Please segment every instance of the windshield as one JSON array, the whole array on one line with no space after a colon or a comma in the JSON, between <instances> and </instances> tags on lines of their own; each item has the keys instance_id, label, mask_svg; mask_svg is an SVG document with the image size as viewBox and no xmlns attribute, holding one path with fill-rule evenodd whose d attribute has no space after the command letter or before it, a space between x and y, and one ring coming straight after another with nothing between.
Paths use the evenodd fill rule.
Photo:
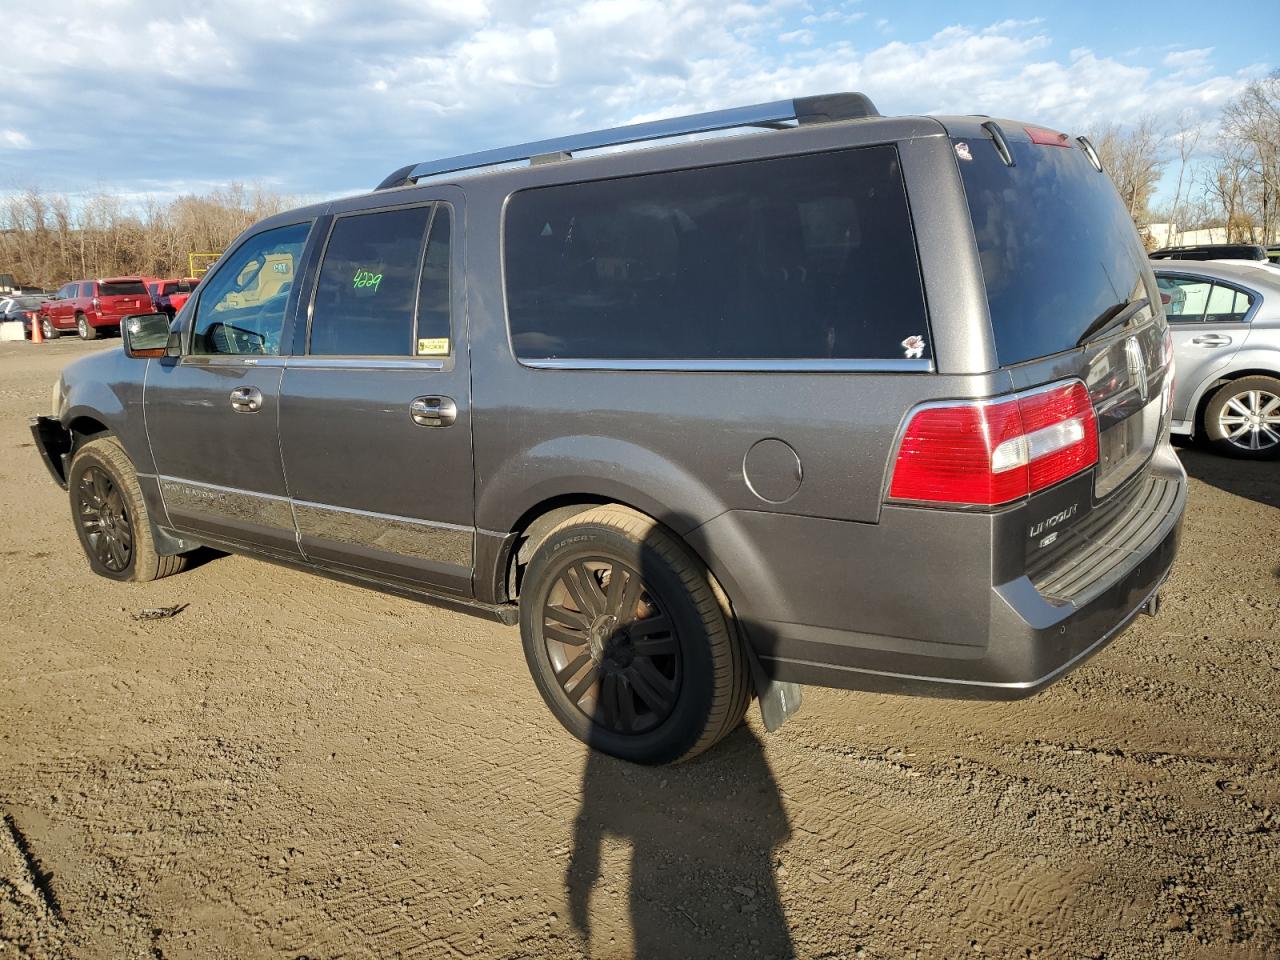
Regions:
<instances>
[{"instance_id":1,"label":"windshield","mask_svg":"<svg viewBox=\"0 0 1280 960\"><path fill-rule=\"evenodd\" d=\"M999 363L1009 365L1075 348L1087 331L1106 329L1108 315L1117 316L1128 305L1148 296L1155 304L1149 263L1131 218L1109 178L1094 168L1081 148L1043 145L1010 139L1015 166L1006 166L991 140L972 144L957 154L981 260Z\"/></svg>"}]
</instances>

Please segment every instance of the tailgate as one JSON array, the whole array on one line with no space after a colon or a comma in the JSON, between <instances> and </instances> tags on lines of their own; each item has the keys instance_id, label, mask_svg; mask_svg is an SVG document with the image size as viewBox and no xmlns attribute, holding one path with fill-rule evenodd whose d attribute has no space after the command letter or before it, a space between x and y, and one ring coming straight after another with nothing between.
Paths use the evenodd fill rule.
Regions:
<instances>
[{"instance_id":1,"label":"tailgate","mask_svg":"<svg viewBox=\"0 0 1280 960\"><path fill-rule=\"evenodd\" d=\"M1148 465L1168 427L1172 371L1171 345L1154 276L1133 222L1108 176L1097 168L1081 142L1008 120L984 126L982 141L956 139L956 153L982 266L997 356L1019 390L1076 377L1086 384L1097 421L1099 460L1087 477L1074 478L1031 497L1027 504L1026 561L1029 574L1046 589L1071 596L1123 558L1125 533L1143 530L1167 504L1167 490L1148 489ZM1055 569L1075 566L1085 557L1087 569L1046 580Z\"/></svg>"}]
</instances>

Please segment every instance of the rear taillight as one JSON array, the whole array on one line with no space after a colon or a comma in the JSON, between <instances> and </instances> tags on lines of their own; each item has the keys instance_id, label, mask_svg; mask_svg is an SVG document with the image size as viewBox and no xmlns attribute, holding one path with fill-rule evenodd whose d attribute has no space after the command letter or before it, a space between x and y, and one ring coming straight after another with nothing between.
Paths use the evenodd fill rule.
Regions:
<instances>
[{"instance_id":1,"label":"rear taillight","mask_svg":"<svg viewBox=\"0 0 1280 960\"><path fill-rule=\"evenodd\" d=\"M916 502L992 506L1007 503L1045 489L1094 465L1098 459L1097 421L1085 385L1077 380L996 400L949 403L922 407L911 416L898 449L889 490L891 499Z\"/></svg>"},{"instance_id":2,"label":"rear taillight","mask_svg":"<svg viewBox=\"0 0 1280 960\"><path fill-rule=\"evenodd\" d=\"M1161 359L1162 367L1167 369L1172 367L1174 360L1174 345L1172 335L1170 330L1166 325L1162 340Z\"/></svg>"}]
</instances>

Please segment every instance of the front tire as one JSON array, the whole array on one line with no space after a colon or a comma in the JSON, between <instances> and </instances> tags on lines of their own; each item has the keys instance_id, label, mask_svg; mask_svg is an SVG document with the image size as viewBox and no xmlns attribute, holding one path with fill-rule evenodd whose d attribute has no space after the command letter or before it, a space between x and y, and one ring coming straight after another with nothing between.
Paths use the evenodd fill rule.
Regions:
<instances>
[{"instance_id":1,"label":"front tire","mask_svg":"<svg viewBox=\"0 0 1280 960\"><path fill-rule=\"evenodd\" d=\"M1264 376L1249 376L1227 383L1215 393L1205 409L1203 425L1204 434L1216 451L1225 455L1243 459L1266 460L1280 458L1280 379Z\"/></svg>"},{"instance_id":2,"label":"front tire","mask_svg":"<svg viewBox=\"0 0 1280 960\"><path fill-rule=\"evenodd\" d=\"M637 763L658 764L687 760L714 745L741 722L751 696L749 668L729 614L719 600L705 567L673 534L648 517L621 506L605 506L576 515L552 530L538 547L528 565L520 595L520 621L524 652L539 692L555 716L575 737L603 752Z\"/></svg>"},{"instance_id":3,"label":"front tire","mask_svg":"<svg viewBox=\"0 0 1280 960\"><path fill-rule=\"evenodd\" d=\"M99 335L98 329L89 323L86 316L82 314L78 314L76 318L77 328L79 336L82 340L89 341L98 339Z\"/></svg>"},{"instance_id":4,"label":"front tire","mask_svg":"<svg viewBox=\"0 0 1280 960\"><path fill-rule=\"evenodd\" d=\"M46 341L57 339L60 335L60 331L54 327L49 319L45 318L40 321L42 336Z\"/></svg>"},{"instance_id":5,"label":"front tire","mask_svg":"<svg viewBox=\"0 0 1280 960\"><path fill-rule=\"evenodd\" d=\"M68 487L74 525L92 570L99 575L118 581L148 582L180 572L187 564L186 556L163 556L156 553L147 511L132 463L115 437L103 437L86 443L75 452L68 477Z\"/></svg>"}]
</instances>

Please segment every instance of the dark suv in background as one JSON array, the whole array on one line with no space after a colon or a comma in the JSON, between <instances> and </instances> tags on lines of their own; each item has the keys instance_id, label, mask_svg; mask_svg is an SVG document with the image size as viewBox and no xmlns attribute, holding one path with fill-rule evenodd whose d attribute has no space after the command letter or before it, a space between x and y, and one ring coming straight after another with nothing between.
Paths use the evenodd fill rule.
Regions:
<instances>
[{"instance_id":1,"label":"dark suv in background","mask_svg":"<svg viewBox=\"0 0 1280 960\"><path fill-rule=\"evenodd\" d=\"M686 759L727 734L757 694L771 729L796 706L796 683L961 697L1020 698L1043 688L1113 638L1139 611L1151 612L1176 555L1186 478L1168 443L1172 347L1151 267L1124 206L1087 141L1023 123L979 117L882 117L858 94L782 101L404 166L368 194L283 213L253 226L221 258L171 324L160 314L129 318L122 351L104 351L68 366L34 432L55 476L70 489L72 517L93 571L118 580L149 580L179 571L197 544L242 552L517 624L536 686L562 724L592 746L640 762ZM599 153L609 147L733 128L743 135Z\"/></svg>"},{"instance_id":2,"label":"dark suv in background","mask_svg":"<svg viewBox=\"0 0 1280 960\"><path fill-rule=\"evenodd\" d=\"M109 279L77 281L65 284L49 299L40 305L39 314L43 336L47 339L56 338L63 331L75 330L82 339L89 340L97 339L103 331L110 332L118 330L121 318L128 315L149 312L152 306L150 295L143 280L138 277L121 277Z\"/></svg>"}]
</instances>

